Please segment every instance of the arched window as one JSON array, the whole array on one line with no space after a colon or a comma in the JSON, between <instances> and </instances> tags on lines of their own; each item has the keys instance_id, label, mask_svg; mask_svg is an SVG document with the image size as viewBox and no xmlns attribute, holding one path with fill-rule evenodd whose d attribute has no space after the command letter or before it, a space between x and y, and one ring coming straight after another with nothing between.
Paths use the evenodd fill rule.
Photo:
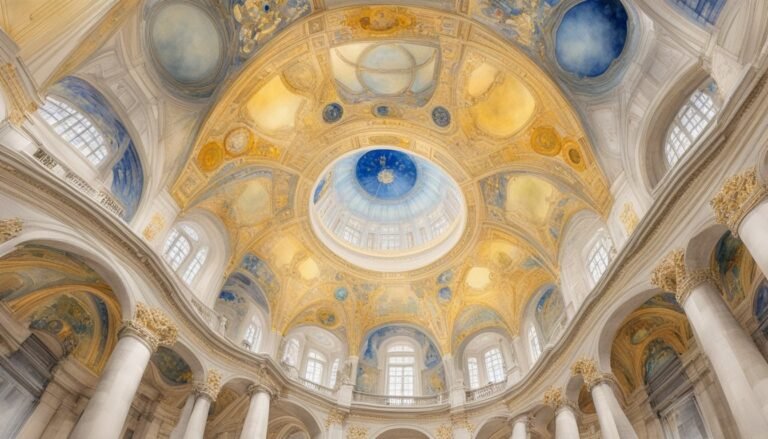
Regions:
<instances>
[{"instance_id":1,"label":"arched window","mask_svg":"<svg viewBox=\"0 0 768 439\"><path fill-rule=\"evenodd\" d=\"M714 119L719 110L718 106L714 98L718 88L714 81L709 81L704 85L695 91L679 111L668 132L664 149L665 156L669 167L673 167L691 146L701 135Z\"/></svg>"},{"instance_id":2,"label":"arched window","mask_svg":"<svg viewBox=\"0 0 768 439\"><path fill-rule=\"evenodd\" d=\"M209 247L204 245L201 238L201 235L196 228L188 224L179 224L171 229L166 239L163 249L163 256L173 270L176 271L187 285L191 285L203 267L209 254Z\"/></svg>"},{"instance_id":3,"label":"arched window","mask_svg":"<svg viewBox=\"0 0 768 439\"><path fill-rule=\"evenodd\" d=\"M104 136L96 127L91 119L64 101L50 96L45 99L44 105L40 108L39 113L42 117L60 137L74 147L90 162L94 165L100 165L109 154L109 150Z\"/></svg>"},{"instance_id":4,"label":"arched window","mask_svg":"<svg viewBox=\"0 0 768 439\"><path fill-rule=\"evenodd\" d=\"M246 330L243 341L243 345L249 350L255 352L257 351L259 346L261 334L261 328L258 323L254 318L251 322Z\"/></svg>"},{"instance_id":5,"label":"arched window","mask_svg":"<svg viewBox=\"0 0 768 439\"><path fill-rule=\"evenodd\" d=\"M612 240L604 232L600 232L600 234L590 250L587 257L587 267L593 282L598 282L607 269L612 257L614 250Z\"/></svg>"},{"instance_id":6,"label":"arched window","mask_svg":"<svg viewBox=\"0 0 768 439\"><path fill-rule=\"evenodd\" d=\"M528 329L528 340L532 358L533 362L537 361L541 353L541 347L537 332L535 327L532 323Z\"/></svg>"},{"instance_id":7,"label":"arched window","mask_svg":"<svg viewBox=\"0 0 768 439\"><path fill-rule=\"evenodd\" d=\"M298 339L292 338L287 341L285 346L282 361L286 364L294 367L298 364L299 348L299 344Z\"/></svg>"},{"instance_id":8,"label":"arched window","mask_svg":"<svg viewBox=\"0 0 768 439\"><path fill-rule=\"evenodd\" d=\"M490 384L503 381L505 378L503 359L500 350L497 348L493 348L485 352L484 357L487 377Z\"/></svg>"},{"instance_id":9,"label":"arched window","mask_svg":"<svg viewBox=\"0 0 768 439\"><path fill-rule=\"evenodd\" d=\"M720 13L726 2L726 0L669 0L694 20L701 23L706 23L711 25L715 24Z\"/></svg>"},{"instance_id":10,"label":"arched window","mask_svg":"<svg viewBox=\"0 0 768 439\"><path fill-rule=\"evenodd\" d=\"M335 388L339 369L340 359L336 358L332 364L331 371L330 369L329 386L331 388Z\"/></svg>"},{"instance_id":11,"label":"arched window","mask_svg":"<svg viewBox=\"0 0 768 439\"><path fill-rule=\"evenodd\" d=\"M182 278L187 285L191 284L194 279L199 272L203 265L207 257L208 251L208 247L201 247L197 252L193 260L187 267Z\"/></svg>"},{"instance_id":12,"label":"arched window","mask_svg":"<svg viewBox=\"0 0 768 439\"><path fill-rule=\"evenodd\" d=\"M411 345L403 343L398 343L389 347L387 351L387 391L388 395L399 396L414 396L415 388L415 369L416 365L415 356L415 350Z\"/></svg>"},{"instance_id":13,"label":"arched window","mask_svg":"<svg viewBox=\"0 0 768 439\"><path fill-rule=\"evenodd\" d=\"M316 384L321 384L326 360L324 356L314 351L310 351L307 357L307 361L305 373L305 379L312 382Z\"/></svg>"},{"instance_id":14,"label":"arched window","mask_svg":"<svg viewBox=\"0 0 768 439\"><path fill-rule=\"evenodd\" d=\"M469 385L470 389L474 389L480 387L479 380L479 374L478 363L477 358L473 357L469 357L467 361L467 369L469 381Z\"/></svg>"}]
</instances>

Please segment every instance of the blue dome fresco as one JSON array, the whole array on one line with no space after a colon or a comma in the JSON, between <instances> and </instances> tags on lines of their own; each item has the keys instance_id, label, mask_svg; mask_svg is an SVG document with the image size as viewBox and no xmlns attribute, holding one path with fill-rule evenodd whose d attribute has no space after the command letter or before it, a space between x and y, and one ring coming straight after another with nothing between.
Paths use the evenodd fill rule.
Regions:
<instances>
[{"instance_id":1,"label":"blue dome fresco","mask_svg":"<svg viewBox=\"0 0 768 439\"><path fill-rule=\"evenodd\" d=\"M355 167L355 174L358 184L370 195L381 200L396 200L408 194L416 184L418 173L415 163L406 153L389 149L377 149L366 152L359 158Z\"/></svg>"},{"instance_id":2,"label":"blue dome fresco","mask_svg":"<svg viewBox=\"0 0 768 439\"><path fill-rule=\"evenodd\" d=\"M560 66L566 71L579 77L598 77L607 71L615 60L622 54L626 43L628 28L628 15L620 0L587 0L574 6L565 13L560 24L557 29L555 39L555 55Z\"/></svg>"},{"instance_id":3,"label":"blue dome fresco","mask_svg":"<svg viewBox=\"0 0 768 439\"><path fill-rule=\"evenodd\" d=\"M313 230L323 243L337 255L356 265L381 272L400 272L422 267L441 257L457 243L466 225L467 211L463 193L456 181L435 163L417 154L382 145L372 148L352 151L335 160L321 173L312 190L310 200L310 214Z\"/></svg>"}]
</instances>

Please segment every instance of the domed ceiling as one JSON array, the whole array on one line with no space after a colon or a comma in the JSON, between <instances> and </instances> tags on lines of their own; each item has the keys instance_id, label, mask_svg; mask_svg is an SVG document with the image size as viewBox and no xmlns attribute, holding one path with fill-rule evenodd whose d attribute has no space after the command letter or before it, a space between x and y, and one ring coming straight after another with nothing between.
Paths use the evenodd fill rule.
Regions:
<instances>
[{"instance_id":1,"label":"domed ceiling","mask_svg":"<svg viewBox=\"0 0 768 439\"><path fill-rule=\"evenodd\" d=\"M565 226L575 213L586 209L604 217L612 202L604 175L597 164L579 118L558 87L531 54L543 28L516 27L514 37L499 31L522 19L522 10L509 9L504 20L490 22L492 3L473 5L469 15L410 7L350 7L314 12L270 35L272 41L240 47L250 57L223 91L197 133L194 149L171 189L184 214L201 210L218 218L227 231L231 254L227 270L258 284L266 295L272 326L283 333L298 324L317 324L342 335L353 349L361 344L361 335L382 324L408 321L425 328L445 353L480 324L517 333L523 309L534 293L559 282L559 250ZM553 30L557 0L548 0L524 16Z\"/></svg>"}]
</instances>

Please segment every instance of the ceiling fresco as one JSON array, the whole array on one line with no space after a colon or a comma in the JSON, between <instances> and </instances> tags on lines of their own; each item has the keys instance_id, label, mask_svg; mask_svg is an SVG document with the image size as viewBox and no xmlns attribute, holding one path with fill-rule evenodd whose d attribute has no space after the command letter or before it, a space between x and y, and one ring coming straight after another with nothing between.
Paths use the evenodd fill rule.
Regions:
<instances>
[{"instance_id":1,"label":"ceiling fresco","mask_svg":"<svg viewBox=\"0 0 768 439\"><path fill-rule=\"evenodd\" d=\"M611 366L624 395L628 396L639 386L644 386L655 372L687 350L693 334L682 309L676 301L673 294L663 293L648 300L625 319L614 340L611 355Z\"/></svg>"},{"instance_id":2,"label":"ceiling fresco","mask_svg":"<svg viewBox=\"0 0 768 439\"><path fill-rule=\"evenodd\" d=\"M558 285L559 248L566 224L575 213L585 209L605 217L612 203L606 180L575 112L557 86L531 56L531 52L502 38L486 25L514 26L498 18L482 23L455 13L401 6L383 7L365 6L319 12L280 31L281 46L263 45L221 94L200 129L186 166L170 188L183 213L200 208L217 216L226 229L232 253L227 272L242 272L264 292L272 327L284 333L297 324L316 324L344 335L353 350L362 346L361 336L371 328L406 320L420 324L443 352L451 352L453 334L468 335L476 329L495 326L517 334L525 306L545 285ZM338 213L362 206L376 216L413 211L402 207L402 200L419 191L431 167L445 175L446 182L431 188L440 191L454 184L464 201L460 209L466 220L457 226L457 237L439 257L424 264L377 270L342 256L353 242L374 257L392 251L390 239L420 248L434 244L400 230L395 238L386 237L388 222L381 223L369 248L368 234L338 229L340 248L330 248L312 225L312 209L339 191L356 195L327 211ZM548 18L559 2L546 1L533 10L508 8L512 17L532 13ZM330 165L349 154L351 158L344 174Z\"/></svg>"}]
</instances>

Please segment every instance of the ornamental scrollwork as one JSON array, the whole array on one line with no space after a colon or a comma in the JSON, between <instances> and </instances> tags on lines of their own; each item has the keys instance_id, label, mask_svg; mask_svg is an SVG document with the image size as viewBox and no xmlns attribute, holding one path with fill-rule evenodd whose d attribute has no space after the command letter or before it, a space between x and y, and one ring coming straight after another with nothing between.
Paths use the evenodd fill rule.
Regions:
<instances>
[{"instance_id":1,"label":"ornamental scrollwork","mask_svg":"<svg viewBox=\"0 0 768 439\"><path fill-rule=\"evenodd\" d=\"M153 352L161 345L173 345L176 341L178 334L178 328L162 310L156 308L152 308L143 303L139 302L136 306L135 314L133 319L124 323L123 330L132 332L148 343Z\"/></svg>"},{"instance_id":2,"label":"ornamental scrollwork","mask_svg":"<svg viewBox=\"0 0 768 439\"><path fill-rule=\"evenodd\" d=\"M734 235L737 235L740 224L744 217L754 206L758 202L768 194L768 188L758 180L756 167L753 167L741 173L728 178L724 183L721 189L711 201L710 204L714 212L715 218L718 223L728 226Z\"/></svg>"},{"instance_id":3,"label":"ornamental scrollwork","mask_svg":"<svg viewBox=\"0 0 768 439\"><path fill-rule=\"evenodd\" d=\"M23 227L23 223L21 219L17 218L10 218L6 219L0 219L0 243L5 242L17 236L21 233Z\"/></svg>"}]
</instances>

